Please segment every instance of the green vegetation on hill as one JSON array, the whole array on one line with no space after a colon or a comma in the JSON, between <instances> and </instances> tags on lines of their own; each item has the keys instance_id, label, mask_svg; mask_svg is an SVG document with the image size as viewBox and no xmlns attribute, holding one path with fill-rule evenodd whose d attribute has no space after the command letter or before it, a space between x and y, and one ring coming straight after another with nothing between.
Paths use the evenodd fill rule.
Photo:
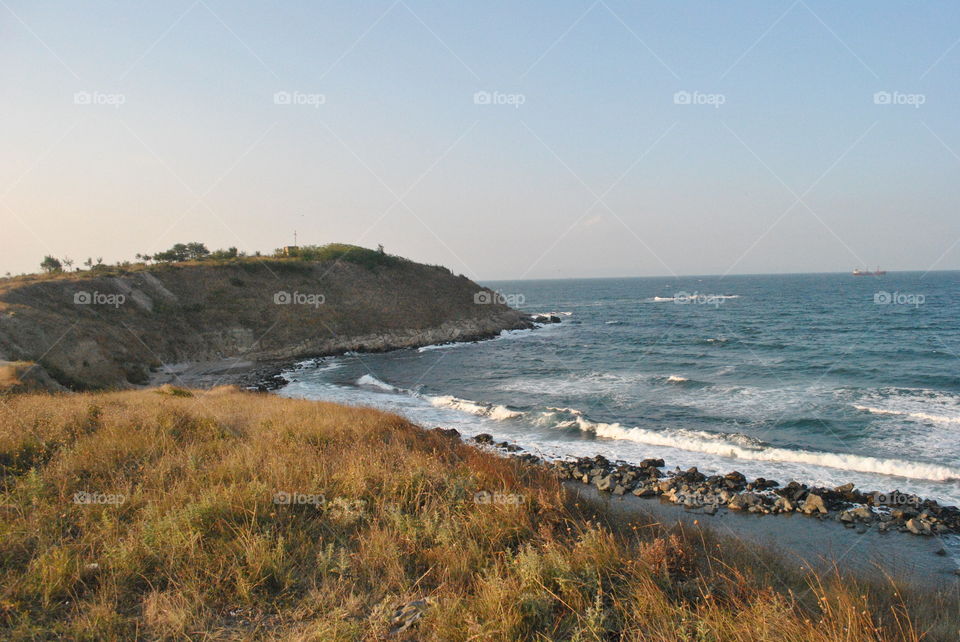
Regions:
<instances>
[{"instance_id":1,"label":"green vegetation on hill","mask_svg":"<svg viewBox=\"0 0 960 642\"><path fill-rule=\"evenodd\" d=\"M957 605L936 596L821 576L705 531L668 529L657 523L619 521L601 508L577 504L546 470L476 449L443 432L423 430L392 414L223 389L203 392L166 388L137 392L13 396L0 410L0 639L196 639L373 640L407 624L392 640L482 640L805 641L956 640Z\"/></svg>"},{"instance_id":2,"label":"green vegetation on hill","mask_svg":"<svg viewBox=\"0 0 960 642\"><path fill-rule=\"evenodd\" d=\"M353 245L337 243L318 246L314 245L298 247L286 253L279 249L275 256L284 256L309 261L346 261L358 264L368 268L383 266L395 265L404 259L384 253L382 247L377 250L372 250Z\"/></svg>"},{"instance_id":3,"label":"green vegetation on hill","mask_svg":"<svg viewBox=\"0 0 960 642\"><path fill-rule=\"evenodd\" d=\"M291 256L214 258L217 253L201 259L122 267L95 266L89 271L28 276L0 281L0 360L36 362L61 384L75 390L143 385L165 364L222 360L231 356L256 361L320 356L351 351L379 351L493 337L504 330L531 327L527 317L499 302L481 305L474 299L481 286L442 267L420 264L376 250L341 244L284 250Z\"/></svg>"},{"instance_id":4,"label":"green vegetation on hill","mask_svg":"<svg viewBox=\"0 0 960 642\"><path fill-rule=\"evenodd\" d=\"M208 262L242 262L247 261L260 262L278 260L294 260L318 262L327 261L346 261L370 268L393 265L405 259L386 254L382 245L373 250L350 244L334 243L322 245L293 246L275 249L272 255L262 255L259 251L249 255L233 247L211 251L201 242L175 243L169 250L152 254L139 252L135 256L137 262L121 261L114 265L104 263L102 258L88 258L83 264L92 273L103 275L122 274L142 269L152 262L159 265L180 264L192 264ZM70 274L74 261L69 258L60 259L47 255L40 264L43 273L50 275Z\"/></svg>"}]
</instances>

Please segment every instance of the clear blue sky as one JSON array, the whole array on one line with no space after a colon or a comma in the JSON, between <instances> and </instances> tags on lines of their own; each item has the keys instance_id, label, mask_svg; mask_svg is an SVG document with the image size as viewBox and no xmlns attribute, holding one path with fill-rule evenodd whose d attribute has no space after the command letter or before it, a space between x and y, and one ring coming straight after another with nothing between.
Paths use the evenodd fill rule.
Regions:
<instances>
[{"instance_id":1,"label":"clear blue sky","mask_svg":"<svg viewBox=\"0 0 960 642\"><path fill-rule=\"evenodd\" d=\"M960 120L960 6L952 2L725 1L589 2L240 2L193 0L40 3L0 1L0 272L35 271L43 254L120 260L189 240L264 252L291 242L294 228L301 243L354 242L448 267L479 279L767 272L844 271L865 263L893 269L960 269ZM490 92L492 104L475 104L475 92ZM276 104L275 92L288 92L293 104Z\"/></svg>"}]
</instances>

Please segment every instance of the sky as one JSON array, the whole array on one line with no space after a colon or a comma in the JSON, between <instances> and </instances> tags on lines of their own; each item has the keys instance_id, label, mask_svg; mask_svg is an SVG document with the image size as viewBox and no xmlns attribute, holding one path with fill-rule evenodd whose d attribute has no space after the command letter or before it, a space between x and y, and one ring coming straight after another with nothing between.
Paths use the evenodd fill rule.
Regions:
<instances>
[{"instance_id":1,"label":"sky","mask_svg":"<svg viewBox=\"0 0 960 642\"><path fill-rule=\"evenodd\" d=\"M847 271L859 266L923 270L960 268L960 83L960 4L952 2L701 1L322 1L141 0L37 2L0 0L0 273L36 272L44 255L115 262L189 241L263 252L294 243L350 242L450 268L475 279L552 278Z\"/></svg>"}]
</instances>

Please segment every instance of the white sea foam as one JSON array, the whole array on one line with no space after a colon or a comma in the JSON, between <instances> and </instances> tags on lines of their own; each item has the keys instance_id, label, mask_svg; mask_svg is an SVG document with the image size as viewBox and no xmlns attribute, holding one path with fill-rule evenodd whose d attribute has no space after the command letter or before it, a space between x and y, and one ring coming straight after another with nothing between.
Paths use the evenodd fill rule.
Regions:
<instances>
[{"instance_id":1,"label":"white sea foam","mask_svg":"<svg viewBox=\"0 0 960 642\"><path fill-rule=\"evenodd\" d=\"M896 410L880 408L876 408L864 405L854 404L853 407L858 410L878 415L885 415L900 416L929 421L937 423L960 423L960 416L952 416L938 415L925 412L913 412L901 410Z\"/></svg>"},{"instance_id":2,"label":"white sea foam","mask_svg":"<svg viewBox=\"0 0 960 642\"><path fill-rule=\"evenodd\" d=\"M924 388L884 388L875 391L851 404L855 409L872 414L900 417L927 422L946 424L960 423L960 399L957 395Z\"/></svg>"},{"instance_id":3,"label":"white sea foam","mask_svg":"<svg viewBox=\"0 0 960 642\"><path fill-rule=\"evenodd\" d=\"M877 458L851 454L786 449L767 445L748 436L739 434L715 434L702 431L678 430L655 431L636 427L624 427L617 423L590 422L581 414L566 422L559 422L558 427L577 425L580 429L604 438L630 441L647 445L668 447L732 458L758 461L799 463L858 472L890 475L936 481L960 480L960 469L929 463L897 459Z\"/></svg>"},{"instance_id":4,"label":"white sea foam","mask_svg":"<svg viewBox=\"0 0 960 642\"><path fill-rule=\"evenodd\" d=\"M435 344L419 347L417 352L424 352L441 349L457 348L467 346L477 342L455 342L440 344Z\"/></svg>"},{"instance_id":5,"label":"white sea foam","mask_svg":"<svg viewBox=\"0 0 960 642\"><path fill-rule=\"evenodd\" d=\"M682 301L680 302L690 302L692 297L695 300L703 300L708 301L734 299L740 298L740 295L703 294L694 293L692 294L684 294L677 296L664 297L656 296L643 299L645 303Z\"/></svg>"},{"instance_id":6,"label":"white sea foam","mask_svg":"<svg viewBox=\"0 0 960 642\"><path fill-rule=\"evenodd\" d=\"M522 417L524 413L512 410L502 405L493 405L483 404L473 401L459 398L452 396L438 396L434 397L427 396L423 397L436 407L450 408L463 412L500 421Z\"/></svg>"},{"instance_id":7,"label":"white sea foam","mask_svg":"<svg viewBox=\"0 0 960 642\"><path fill-rule=\"evenodd\" d=\"M373 387L388 392L403 392L403 390L401 389L386 383L375 377L369 374L365 374L356 381L356 385Z\"/></svg>"},{"instance_id":8,"label":"white sea foam","mask_svg":"<svg viewBox=\"0 0 960 642\"><path fill-rule=\"evenodd\" d=\"M674 383L684 383L691 381L687 378L682 376L674 375L670 375L666 380L667 382Z\"/></svg>"}]
</instances>

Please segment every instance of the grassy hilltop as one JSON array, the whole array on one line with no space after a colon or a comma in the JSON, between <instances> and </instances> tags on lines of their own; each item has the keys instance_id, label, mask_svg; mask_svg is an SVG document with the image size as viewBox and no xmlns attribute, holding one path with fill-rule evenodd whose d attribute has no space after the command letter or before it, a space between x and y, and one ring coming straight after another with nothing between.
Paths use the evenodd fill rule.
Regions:
<instances>
[{"instance_id":1,"label":"grassy hilltop","mask_svg":"<svg viewBox=\"0 0 960 642\"><path fill-rule=\"evenodd\" d=\"M338 244L298 249L294 256L205 258L149 265L97 266L82 272L59 272L0 280L0 361L35 361L61 385L74 389L122 388L145 384L161 364L207 361L239 356L256 361L325 355L352 350L373 351L490 337L503 330L530 326L523 315L497 301L480 305L474 299L481 286L442 267L420 264L375 250Z\"/></svg>"},{"instance_id":2,"label":"grassy hilltop","mask_svg":"<svg viewBox=\"0 0 960 642\"><path fill-rule=\"evenodd\" d=\"M423 430L390 413L223 389L200 392L168 387L154 390L52 395L34 394L0 397L0 639L208 639L353 640L389 637L400 640L536 640L774 641L956 640L957 605L902 590L817 575L705 532L672 530L657 524L618 521L597 507L576 504L544 469L476 449L439 430ZM395 608L407 605L394 621Z\"/></svg>"}]
</instances>

